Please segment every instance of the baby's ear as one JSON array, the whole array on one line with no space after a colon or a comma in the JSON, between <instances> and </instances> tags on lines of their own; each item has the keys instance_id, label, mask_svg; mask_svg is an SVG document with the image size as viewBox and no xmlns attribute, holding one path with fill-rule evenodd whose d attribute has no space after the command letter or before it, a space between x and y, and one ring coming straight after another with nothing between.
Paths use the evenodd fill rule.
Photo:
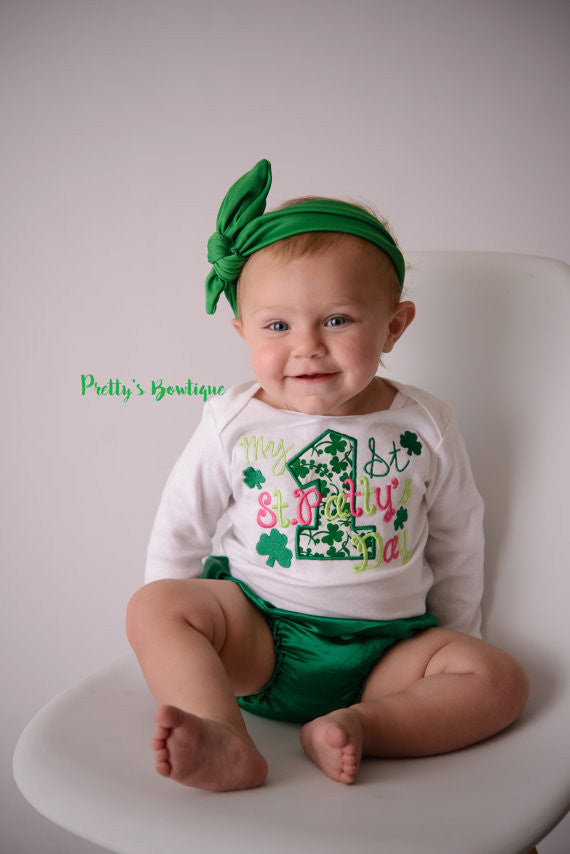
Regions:
<instances>
[{"instance_id":1,"label":"baby's ear","mask_svg":"<svg viewBox=\"0 0 570 854\"><path fill-rule=\"evenodd\" d=\"M235 318L232 318L231 322L234 328L243 339L244 337L243 326L241 321L239 318L233 317Z\"/></svg>"},{"instance_id":2,"label":"baby's ear","mask_svg":"<svg viewBox=\"0 0 570 854\"><path fill-rule=\"evenodd\" d=\"M410 301L402 301L395 309L389 324L388 334L384 343L383 352L388 353L393 349L394 345L413 321L415 317L416 311L414 303Z\"/></svg>"}]
</instances>

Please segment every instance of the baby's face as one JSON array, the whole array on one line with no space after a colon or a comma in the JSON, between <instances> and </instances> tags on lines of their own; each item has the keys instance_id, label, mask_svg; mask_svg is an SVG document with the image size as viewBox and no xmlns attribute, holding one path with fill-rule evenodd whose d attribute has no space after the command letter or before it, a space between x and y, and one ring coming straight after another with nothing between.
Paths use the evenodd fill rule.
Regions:
<instances>
[{"instance_id":1,"label":"baby's face","mask_svg":"<svg viewBox=\"0 0 570 854\"><path fill-rule=\"evenodd\" d=\"M240 281L240 317L232 322L248 345L254 373L261 387L258 397L274 407L321 415L345 415L360 414L382 408L379 380L375 377L382 353L389 352L414 316L414 305L404 301L395 308L390 306L389 289L382 283L375 247L363 252L360 242L347 240L318 254L286 260L267 250L250 257Z\"/></svg>"}]
</instances>

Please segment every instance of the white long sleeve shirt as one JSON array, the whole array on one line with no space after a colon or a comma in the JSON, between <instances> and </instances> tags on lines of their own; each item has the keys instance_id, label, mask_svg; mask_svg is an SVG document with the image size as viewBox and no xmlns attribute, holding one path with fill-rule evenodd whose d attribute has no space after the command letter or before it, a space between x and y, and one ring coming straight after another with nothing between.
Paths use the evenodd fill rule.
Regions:
<instances>
[{"instance_id":1,"label":"white long sleeve shirt","mask_svg":"<svg viewBox=\"0 0 570 854\"><path fill-rule=\"evenodd\" d=\"M226 513L231 524L221 543L234 577L247 583L256 594L279 608L322 616L386 620L423 614L427 608L443 626L479 635L483 572L483 505L475 486L464 444L450 407L425 391L395 383L397 394L389 410L358 416L318 416L276 409L254 398L259 385L247 382L204 404L203 418L167 481L155 520L148 549L145 581L200 576L219 519Z\"/></svg>"}]
</instances>

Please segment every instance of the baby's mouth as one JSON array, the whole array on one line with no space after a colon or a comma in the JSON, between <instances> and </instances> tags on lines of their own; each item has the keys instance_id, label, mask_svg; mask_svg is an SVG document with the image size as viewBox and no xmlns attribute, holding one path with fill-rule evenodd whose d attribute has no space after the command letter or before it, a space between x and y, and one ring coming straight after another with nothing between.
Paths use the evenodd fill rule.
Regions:
<instances>
[{"instance_id":1,"label":"baby's mouth","mask_svg":"<svg viewBox=\"0 0 570 854\"><path fill-rule=\"evenodd\" d=\"M321 382L336 376L337 372L329 372L327 373L323 372L308 373L296 375L292 375L291 379L303 382Z\"/></svg>"}]
</instances>

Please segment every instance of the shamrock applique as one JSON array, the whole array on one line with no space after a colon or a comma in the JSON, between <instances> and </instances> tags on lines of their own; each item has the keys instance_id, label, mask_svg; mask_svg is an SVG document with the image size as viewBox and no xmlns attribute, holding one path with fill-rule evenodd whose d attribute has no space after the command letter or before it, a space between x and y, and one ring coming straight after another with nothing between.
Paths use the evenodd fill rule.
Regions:
<instances>
[{"instance_id":1,"label":"shamrock applique","mask_svg":"<svg viewBox=\"0 0 570 854\"><path fill-rule=\"evenodd\" d=\"M261 535L256 547L258 554L268 556L267 565L273 567L276 562L286 568L290 567L292 558L292 551L287 546L287 536L273 528L270 533Z\"/></svg>"},{"instance_id":2,"label":"shamrock applique","mask_svg":"<svg viewBox=\"0 0 570 854\"><path fill-rule=\"evenodd\" d=\"M262 485L265 481L265 478L260 470L252 468L251 466L243 471L244 479L245 484L252 489L256 486L260 490Z\"/></svg>"},{"instance_id":3,"label":"shamrock applique","mask_svg":"<svg viewBox=\"0 0 570 854\"><path fill-rule=\"evenodd\" d=\"M401 446L407 450L408 457L414 454L418 456L421 455L422 447L421 441L419 442L417 434L410 431L407 431L399 437Z\"/></svg>"},{"instance_id":4,"label":"shamrock applique","mask_svg":"<svg viewBox=\"0 0 570 854\"><path fill-rule=\"evenodd\" d=\"M403 529L404 525L408 518L408 512L406 508L400 507L396 513L396 517L394 521L394 530Z\"/></svg>"}]
</instances>

